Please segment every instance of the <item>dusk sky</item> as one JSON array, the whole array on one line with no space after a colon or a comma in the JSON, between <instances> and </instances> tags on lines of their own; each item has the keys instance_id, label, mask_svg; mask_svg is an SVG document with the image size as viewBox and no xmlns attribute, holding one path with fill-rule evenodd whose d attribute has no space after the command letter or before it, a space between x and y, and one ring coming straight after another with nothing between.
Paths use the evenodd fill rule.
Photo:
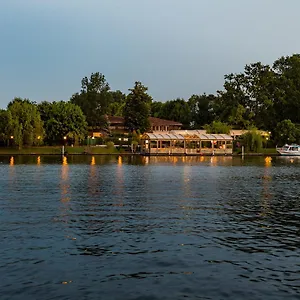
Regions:
<instances>
[{"instance_id":1,"label":"dusk sky","mask_svg":"<svg viewBox=\"0 0 300 300\"><path fill-rule=\"evenodd\" d=\"M300 53L300 21L299 16L300 0L108 0L0 0L0 35L1 39L0 58L0 78L1 82L0 97L0 108L5 108L14 97L28 98L35 101L69 100L73 93L80 91L82 78L94 72L102 72L113 90L121 89L125 93L138 81L149 87L149 94L157 101L171 100L179 97L187 99L193 94L214 93L223 88L224 74L242 72L246 64L259 61L265 64L272 64L278 57Z\"/></svg>"}]
</instances>

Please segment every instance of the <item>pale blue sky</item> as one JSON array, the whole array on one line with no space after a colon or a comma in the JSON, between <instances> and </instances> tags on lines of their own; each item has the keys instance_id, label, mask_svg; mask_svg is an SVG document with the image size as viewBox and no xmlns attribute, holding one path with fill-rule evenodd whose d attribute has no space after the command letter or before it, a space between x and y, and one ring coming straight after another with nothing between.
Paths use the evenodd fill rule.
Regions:
<instances>
[{"instance_id":1,"label":"pale blue sky","mask_svg":"<svg viewBox=\"0 0 300 300\"><path fill-rule=\"evenodd\" d=\"M245 64L260 61L265 64L270 64L281 56L300 52L300 21L299 16L300 0L112 0L0 0L0 35L1 39L0 56L0 107L4 108L16 96L37 101L68 100L74 92L80 91L81 78L97 71L103 73L113 90L119 89L125 92L132 87L135 81L140 81L149 87L149 92L156 101L165 101L181 97L188 99L192 94L213 93L222 88L224 81L224 75L233 72L242 72Z\"/></svg>"}]
</instances>

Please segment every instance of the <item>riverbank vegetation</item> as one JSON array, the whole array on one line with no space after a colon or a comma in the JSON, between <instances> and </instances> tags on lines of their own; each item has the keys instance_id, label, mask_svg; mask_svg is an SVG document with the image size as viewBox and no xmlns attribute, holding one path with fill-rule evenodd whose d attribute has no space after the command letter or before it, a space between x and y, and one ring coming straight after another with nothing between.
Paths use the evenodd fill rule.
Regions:
<instances>
[{"instance_id":1,"label":"riverbank vegetation","mask_svg":"<svg viewBox=\"0 0 300 300\"><path fill-rule=\"evenodd\" d=\"M149 127L148 116L181 122L184 129L204 129L212 133L227 133L231 129L248 129L252 131L241 138L240 142L250 151L256 152L267 146L281 145L285 143L300 142L300 54L293 55L279 58L270 66L257 62L246 65L242 73L225 75L223 89L211 94L192 95L187 99L178 98L163 102L153 99L148 93L148 89L141 82L137 81L127 94L118 90L112 91L104 75L98 72L82 79L80 91L73 94L69 100L48 102L42 101L37 103L28 99L16 98L11 101L5 110L0 110L0 146L20 148L38 146L53 146L69 145L77 146L89 143L88 132L94 130L101 130L107 133L108 139L101 141L105 144L113 141L114 137L108 131L107 115L123 116L130 133L139 132L144 133ZM257 129L271 132L271 140L266 141L260 140L255 131Z\"/></svg>"}]
</instances>

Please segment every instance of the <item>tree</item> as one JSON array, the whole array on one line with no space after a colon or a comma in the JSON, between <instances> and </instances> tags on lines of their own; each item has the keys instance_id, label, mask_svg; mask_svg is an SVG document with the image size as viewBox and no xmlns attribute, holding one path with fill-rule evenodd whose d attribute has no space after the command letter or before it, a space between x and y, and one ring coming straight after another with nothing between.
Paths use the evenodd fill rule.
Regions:
<instances>
[{"instance_id":1,"label":"tree","mask_svg":"<svg viewBox=\"0 0 300 300\"><path fill-rule=\"evenodd\" d=\"M291 56L282 57L275 61L273 65L273 68L276 75L276 97L274 100L274 105L277 113L276 116L277 121L282 121L286 119L290 119L294 123L300 123L300 54L295 54Z\"/></svg>"},{"instance_id":2,"label":"tree","mask_svg":"<svg viewBox=\"0 0 300 300\"><path fill-rule=\"evenodd\" d=\"M274 94L276 90L275 78L276 78L274 71L267 65L263 65L259 62L248 65L246 65L244 69L244 73L225 75L224 91L218 91L219 97L215 103L214 110L221 121L228 122L232 125L237 125L237 123L243 126L255 126L266 129L272 127L275 115L275 111L273 106L274 102ZM239 122L235 122L235 118L238 113Z\"/></svg>"},{"instance_id":3,"label":"tree","mask_svg":"<svg viewBox=\"0 0 300 300\"><path fill-rule=\"evenodd\" d=\"M262 138L261 134L255 129L251 129L253 130L249 131L241 136L240 139L241 145L245 147L245 151L248 152L260 152L260 151L262 148Z\"/></svg>"},{"instance_id":4,"label":"tree","mask_svg":"<svg viewBox=\"0 0 300 300\"><path fill-rule=\"evenodd\" d=\"M245 129L249 127L251 123L250 122L250 121L245 118L246 110L246 109L243 105L239 104L235 107L233 108L228 120L230 124L236 127L236 128Z\"/></svg>"},{"instance_id":5,"label":"tree","mask_svg":"<svg viewBox=\"0 0 300 300\"><path fill-rule=\"evenodd\" d=\"M274 131L274 139L277 144L282 145L288 143L293 143L298 141L300 133L298 128L296 126L291 120L287 119L278 123Z\"/></svg>"},{"instance_id":6,"label":"tree","mask_svg":"<svg viewBox=\"0 0 300 300\"><path fill-rule=\"evenodd\" d=\"M178 98L177 99L168 101L163 104L161 112L160 117L161 118L171 120L182 123L183 124L183 128L187 129L190 127L191 117L190 109L189 105L184 99Z\"/></svg>"},{"instance_id":7,"label":"tree","mask_svg":"<svg viewBox=\"0 0 300 300\"><path fill-rule=\"evenodd\" d=\"M124 108L124 112L125 124L131 131L138 130L142 133L148 130L150 126L149 120L151 103L153 98L149 95L147 93L148 88L144 86L141 82L135 82L135 85L133 89L129 89L130 93L127 95L126 102Z\"/></svg>"},{"instance_id":8,"label":"tree","mask_svg":"<svg viewBox=\"0 0 300 300\"><path fill-rule=\"evenodd\" d=\"M110 102L108 106L108 111L106 112L110 115L117 116L123 116L123 112L126 100L126 95L119 90L115 91L110 91Z\"/></svg>"},{"instance_id":9,"label":"tree","mask_svg":"<svg viewBox=\"0 0 300 300\"><path fill-rule=\"evenodd\" d=\"M164 104L164 103L157 101L155 101L151 103L151 116L154 117L158 118L162 118L162 112Z\"/></svg>"},{"instance_id":10,"label":"tree","mask_svg":"<svg viewBox=\"0 0 300 300\"><path fill-rule=\"evenodd\" d=\"M212 123L204 126L207 133L218 134L229 134L230 132L230 126L229 126L225 123L223 123L219 121L213 121Z\"/></svg>"},{"instance_id":11,"label":"tree","mask_svg":"<svg viewBox=\"0 0 300 300\"><path fill-rule=\"evenodd\" d=\"M12 116L10 111L6 110L0 109L0 143L3 145L8 145L11 138L12 135L13 137L14 130Z\"/></svg>"},{"instance_id":12,"label":"tree","mask_svg":"<svg viewBox=\"0 0 300 300\"><path fill-rule=\"evenodd\" d=\"M59 101L61 102L43 102L38 105L39 110L40 110L44 123L46 137L45 138L46 143L51 145L60 144L62 143L64 136L68 138L69 143L78 144L81 139L84 139L86 133L87 125L86 119L80 107L74 104L67 102Z\"/></svg>"},{"instance_id":13,"label":"tree","mask_svg":"<svg viewBox=\"0 0 300 300\"><path fill-rule=\"evenodd\" d=\"M189 98L188 103L190 110L190 122L192 123L192 127L196 129L198 129L207 124L211 123L213 120L211 109L212 104L216 97L213 95L208 95L205 94L201 95L193 95Z\"/></svg>"},{"instance_id":14,"label":"tree","mask_svg":"<svg viewBox=\"0 0 300 300\"><path fill-rule=\"evenodd\" d=\"M102 127L105 120L103 117L108 111L109 104L113 96L109 92L110 88L108 83L107 83L104 75L98 72L91 74L90 78L84 77L81 82L81 92L73 95L70 99L71 103L78 105L81 109L86 117L87 123L91 128L95 128Z\"/></svg>"},{"instance_id":15,"label":"tree","mask_svg":"<svg viewBox=\"0 0 300 300\"><path fill-rule=\"evenodd\" d=\"M23 145L26 146L39 145L43 139L44 132L43 128L43 124L36 104L27 99L16 98L9 103L7 109L11 115L13 130L13 135L14 142L20 149Z\"/></svg>"}]
</instances>

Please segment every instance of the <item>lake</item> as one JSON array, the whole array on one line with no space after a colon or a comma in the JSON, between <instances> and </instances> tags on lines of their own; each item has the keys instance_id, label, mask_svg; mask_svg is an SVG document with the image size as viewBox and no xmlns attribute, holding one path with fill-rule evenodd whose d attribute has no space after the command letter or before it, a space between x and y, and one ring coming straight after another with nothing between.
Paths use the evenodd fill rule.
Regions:
<instances>
[{"instance_id":1,"label":"lake","mask_svg":"<svg viewBox=\"0 0 300 300\"><path fill-rule=\"evenodd\" d=\"M0 156L0 234L1 238L0 257L0 291L2 300L31 299L154 299L300 299L300 158L268 157L205 157L69 156L64 159L58 156Z\"/></svg>"}]
</instances>

